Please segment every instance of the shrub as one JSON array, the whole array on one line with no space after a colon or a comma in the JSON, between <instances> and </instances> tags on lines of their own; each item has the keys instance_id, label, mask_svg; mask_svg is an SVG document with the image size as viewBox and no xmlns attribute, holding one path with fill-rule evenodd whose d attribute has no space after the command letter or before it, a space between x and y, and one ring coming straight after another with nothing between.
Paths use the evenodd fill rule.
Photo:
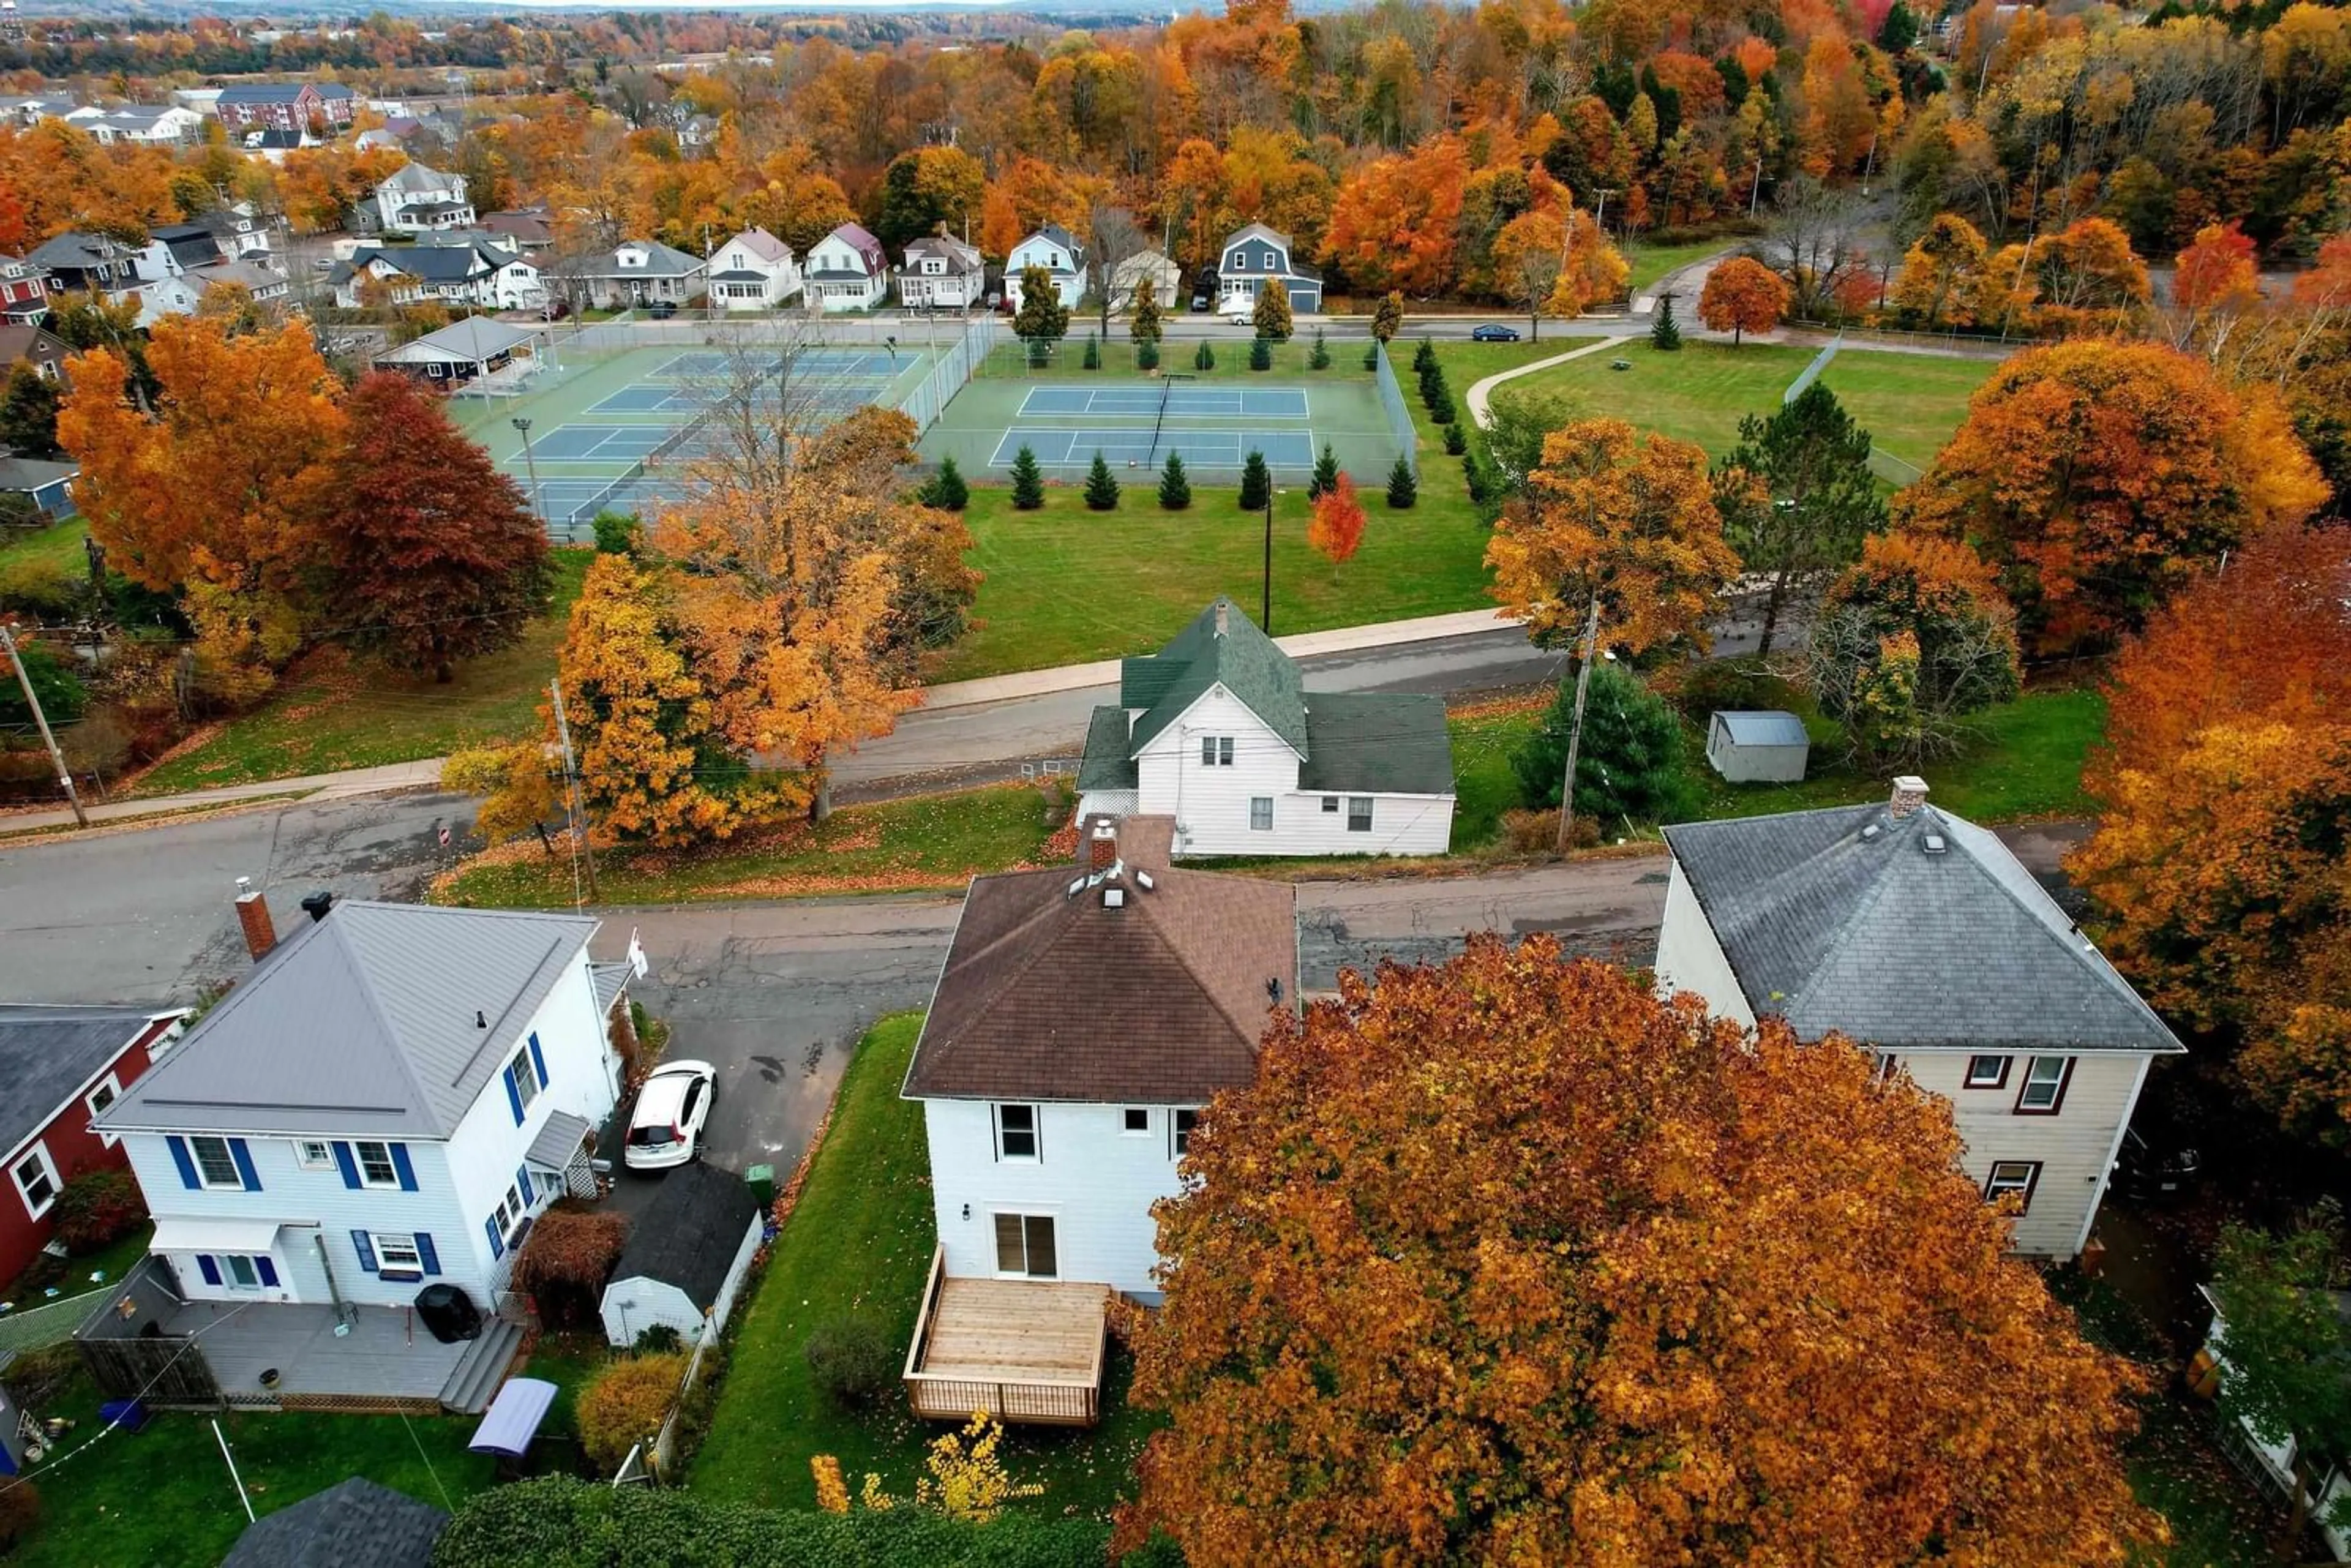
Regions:
<instances>
[{"instance_id":1,"label":"shrub","mask_svg":"<svg viewBox=\"0 0 2351 1568\"><path fill-rule=\"evenodd\" d=\"M1448 455L1460 455L1467 450L1467 436L1463 426L1458 421L1447 423L1444 426L1444 449Z\"/></svg>"},{"instance_id":2,"label":"shrub","mask_svg":"<svg viewBox=\"0 0 2351 1568\"><path fill-rule=\"evenodd\" d=\"M0 611L13 611L35 621L47 622L71 620L86 601L89 593L87 578L70 571L63 563L48 559L35 557L0 563Z\"/></svg>"},{"instance_id":3,"label":"shrub","mask_svg":"<svg viewBox=\"0 0 2351 1568\"><path fill-rule=\"evenodd\" d=\"M628 1218L614 1211L584 1211L557 1207L538 1218L513 1267L512 1287L530 1295L543 1322L551 1329L585 1328L600 1324L601 1291L616 1265L626 1237Z\"/></svg>"},{"instance_id":4,"label":"shrub","mask_svg":"<svg viewBox=\"0 0 2351 1568\"><path fill-rule=\"evenodd\" d=\"M601 509L592 519L591 526L596 551L601 554L634 555L642 543L643 525L638 515Z\"/></svg>"},{"instance_id":5,"label":"shrub","mask_svg":"<svg viewBox=\"0 0 2351 1568\"><path fill-rule=\"evenodd\" d=\"M1029 510L1040 508L1045 501L1040 465L1032 448L1024 444L1018 450L1012 470L1012 501L1016 509Z\"/></svg>"},{"instance_id":6,"label":"shrub","mask_svg":"<svg viewBox=\"0 0 2351 1568\"><path fill-rule=\"evenodd\" d=\"M1363 368L1366 372L1376 372L1379 362L1379 345L1375 342L1365 350L1362 362Z\"/></svg>"},{"instance_id":7,"label":"shrub","mask_svg":"<svg viewBox=\"0 0 2351 1568\"><path fill-rule=\"evenodd\" d=\"M1045 368L1051 361L1053 345L1052 340L1042 337L1033 337L1024 340L1028 365L1032 369Z\"/></svg>"},{"instance_id":8,"label":"shrub","mask_svg":"<svg viewBox=\"0 0 2351 1568\"><path fill-rule=\"evenodd\" d=\"M1432 422L1441 426L1447 426L1454 423L1458 416L1458 411L1449 392L1440 392L1439 396L1431 402L1428 410Z\"/></svg>"},{"instance_id":9,"label":"shrub","mask_svg":"<svg viewBox=\"0 0 2351 1568\"><path fill-rule=\"evenodd\" d=\"M1135 349L1135 364L1138 369L1145 371L1156 370L1160 364L1160 350L1157 340L1146 339L1137 342Z\"/></svg>"},{"instance_id":10,"label":"shrub","mask_svg":"<svg viewBox=\"0 0 2351 1568\"><path fill-rule=\"evenodd\" d=\"M844 1409L872 1406L896 1386L900 1365L898 1348L877 1322L869 1317L850 1316L821 1324L810 1336L803 1349L814 1385L830 1402Z\"/></svg>"},{"instance_id":11,"label":"shrub","mask_svg":"<svg viewBox=\"0 0 2351 1568\"><path fill-rule=\"evenodd\" d=\"M1322 371L1329 369L1332 363L1332 359L1323 329L1318 326L1313 335L1308 363L1310 370Z\"/></svg>"},{"instance_id":12,"label":"shrub","mask_svg":"<svg viewBox=\"0 0 2351 1568\"><path fill-rule=\"evenodd\" d=\"M1386 497L1389 507L1394 509L1405 509L1415 506L1416 499L1416 481L1408 459L1400 454L1392 468L1387 481Z\"/></svg>"},{"instance_id":13,"label":"shrub","mask_svg":"<svg viewBox=\"0 0 2351 1568\"><path fill-rule=\"evenodd\" d=\"M1503 811L1500 821L1503 839L1510 849L1518 853L1549 853L1556 849L1560 813L1557 808L1536 810L1520 808ZM1571 848L1591 848L1599 842L1599 825L1591 816L1580 816L1571 830Z\"/></svg>"},{"instance_id":14,"label":"shrub","mask_svg":"<svg viewBox=\"0 0 2351 1568\"><path fill-rule=\"evenodd\" d=\"M57 1237L71 1254L81 1255L99 1250L136 1228L148 1218L149 1212L137 1181L128 1170L110 1169L84 1173L66 1181L52 1209Z\"/></svg>"},{"instance_id":15,"label":"shrub","mask_svg":"<svg viewBox=\"0 0 2351 1568\"><path fill-rule=\"evenodd\" d=\"M684 1343L678 1330L670 1323L656 1323L642 1331L636 1337L630 1353L638 1356L662 1355L679 1353L684 1349Z\"/></svg>"},{"instance_id":16,"label":"shrub","mask_svg":"<svg viewBox=\"0 0 2351 1568\"><path fill-rule=\"evenodd\" d=\"M653 1441L680 1390L687 1363L683 1354L633 1356L611 1362L594 1373L578 1392L576 1409L582 1448L602 1473L615 1471L635 1444Z\"/></svg>"},{"instance_id":17,"label":"shrub","mask_svg":"<svg viewBox=\"0 0 2351 1568\"><path fill-rule=\"evenodd\" d=\"M1101 358L1099 340L1090 333L1084 340L1081 368L1090 371L1101 369Z\"/></svg>"},{"instance_id":18,"label":"shrub","mask_svg":"<svg viewBox=\"0 0 2351 1568\"><path fill-rule=\"evenodd\" d=\"M1673 820L1687 810L1692 792L1684 767L1683 730L1678 717L1665 701L1613 662L1602 661L1591 670L1575 779L1576 816L1590 816L1610 831L1627 819L1636 822ZM1520 743L1510 757L1526 800L1541 807L1558 805L1574 709L1574 679L1567 678L1540 726Z\"/></svg>"},{"instance_id":19,"label":"shrub","mask_svg":"<svg viewBox=\"0 0 2351 1568\"><path fill-rule=\"evenodd\" d=\"M1249 354L1249 368L1254 371L1270 371L1272 364L1271 340L1260 335L1252 340Z\"/></svg>"},{"instance_id":20,"label":"shrub","mask_svg":"<svg viewBox=\"0 0 2351 1568\"><path fill-rule=\"evenodd\" d=\"M1085 501L1088 508L1098 511L1108 511L1116 507L1120 496L1120 487L1103 455L1098 451L1093 459L1084 490Z\"/></svg>"},{"instance_id":21,"label":"shrub","mask_svg":"<svg viewBox=\"0 0 2351 1568\"><path fill-rule=\"evenodd\" d=\"M1424 335L1416 347L1412 363L1416 371L1424 374L1437 368L1437 362L1432 340Z\"/></svg>"},{"instance_id":22,"label":"shrub","mask_svg":"<svg viewBox=\"0 0 2351 1568\"><path fill-rule=\"evenodd\" d=\"M1726 660L1702 660L1686 664L1656 683L1660 693L1693 725L1706 726L1714 712L1787 708L1795 692L1789 683L1765 667Z\"/></svg>"},{"instance_id":23,"label":"shrub","mask_svg":"<svg viewBox=\"0 0 2351 1568\"><path fill-rule=\"evenodd\" d=\"M932 508L954 512L962 512L970 501L968 486L960 474L952 455L943 457L938 473L924 486L923 503Z\"/></svg>"},{"instance_id":24,"label":"shrub","mask_svg":"<svg viewBox=\"0 0 2351 1568\"><path fill-rule=\"evenodd\" d=\"M0 1554L9 1552L29 1541L37 1528L41 1509L39 1493L30 1480L20 1479L10 1482L0 1493Z\"/></svg>"},{"instance_id":25,"label":"shrub","mask_svg":"<svg viewBox=\"0 0 2351 1568\"><path fill-rule=\"evenodd\" d=\"M1205 340L1198 345L1194 357L1195 371L1212 371L1216 364L1216 359L1210 343Z\"/></svg>"}]
</instances>

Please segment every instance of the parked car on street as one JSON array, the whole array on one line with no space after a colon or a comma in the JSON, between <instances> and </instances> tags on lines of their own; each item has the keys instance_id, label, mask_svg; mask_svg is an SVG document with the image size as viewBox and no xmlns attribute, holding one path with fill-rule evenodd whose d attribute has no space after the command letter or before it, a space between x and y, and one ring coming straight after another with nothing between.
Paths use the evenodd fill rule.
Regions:
<instances>
[{"instance_id":1,"label":"parked car on street","mask_svg":"<svg viewBox=\"0 0 2351 1568\"><path fill-rule=\"evenodd\" d=\"M1488 342L1512 342L1520 340L1521 335L1515 328L1488 322L1475 327L1470 335L1472 341Z\"/></svg>"},{"instance_id":2,"label":"parked car on street","mask_svg":"<svg viewBox=\"0 0 2351 1568\"><path fill-rule=\"evenodd\" d=\"M715 1069L706 1061L681 1061L664 1064L647 1078L638 1093L625 1141L623 1159L628 1168L643 1170L670 1168L698 1158L700 1139L715 1093Z\"/></svg>"},{"instance_id":3,"label":"parked car on street","mask_svg":"<svg viewBox=\"0 0 2351 1568\"><path fill-rule=\"evenodd\" d=\"M657 319L666 319L674 316L678 310L675 302L665 300L653 302L648 312L652 318Z\"/></svg>"}]
</instances>

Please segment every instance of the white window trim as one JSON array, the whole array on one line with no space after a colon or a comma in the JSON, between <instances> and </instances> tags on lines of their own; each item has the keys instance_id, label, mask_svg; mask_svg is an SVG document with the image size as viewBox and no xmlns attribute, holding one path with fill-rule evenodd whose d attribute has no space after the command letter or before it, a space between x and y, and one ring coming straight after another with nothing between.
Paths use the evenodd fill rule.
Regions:
<instances>
[{"instance_id":1,"label":"white window trim","mask_svg":"<svg viewBox=\"0 0 2351 1568\"><path fill-rule=\"evenodd\" d=\"M401 1191L397 1164L391 1153L392 1142L387 1140L355 1140L352 1145L354 1164L362 1189ZM363 1151L371 1145L384 1150L385 1163L392 1173L390 1180L378 1180L370 1173Z\"/></svg>"},{"instance_id":2,"label":"white window trim","mask_svg":"<svg viewBox=\"0 0 2351 1568\"><path fill-rule=\"evenodd\" d=\"M2052 1114L2060 1107L2067 1078L2070 1059L2061 1056L2027 1056L2017 1103L2017 1109L2030 1114ZM2045 1104L2032 1103L2032 1096L2036 1084L2035 1070L2043 1062L2057 1063L2056 1076L2044 1083L2049 1092Z\"/></svg>"},{"instance_id":3,"label":"white window trim","mask_svg":"<svg viewBox=\"0 0 2351 1568\"><path fill-rule=\"evenodd\" d=\"M995 1270L995 1277L1001 1280L1035 1280L1058 1281L1063 1277L1060 1272L1060 1241L1058 1211L1021 1209L991 1211L989 1242L998 1266ZM1043 1219L1052 1227L1055 1271L1050 1274L1036 1274L1026 1270L1008 1270L1002 1269L1000 1249L993 1233L996 1220L1005 1217L1018 1218L1021 1222L1023 1264L1028 1263L1027 1223L1033 1219Z\"/></svg>"},{"instance_id":4,"label":"white window trim","mask_svg":"<svg viewBox=\"0 0 2351 1568\"><path fill-rule=\"evenodd\" d=\"M2003 1086L2009 1071L2009 1058L1988 1053L1970 1053L1963 1069L1963 1086L1969 1088L1999 1088ZM1999 1071L1990 1077L1979 1079L1974 1071L1977 1061L1992 1061L2000 1064Z\"/></svg>"},{"instance_id":5,"label":"white window trim","mask_svg":"<svg viewBox=\"0 0 2351 1568\"><path fill-rule=\"evenodd\" d=\"M200 1188L205 1190L245 1190L242 1174L236 1169L233 1150L227 1136L217 1134L192 1134L188 1140L191 1161L195 1170ZM201 1152L202 1144L208 1139L218 1144L230 1165L231 1177L225 1181L214 1181L207 1171Z\"/></svg>"},{"instance_id":6,"label":"white window trim","mask_svg":"<svg viewBox=\"0 0 2351 1568\"><path fill-rule=\"evenodd\" d=\"M298 1137L293 1143L298 1167L307 1170L331 1170L336 1165L330 1140ZM321 1152L315 1158L309 1152L313 1147Z\"/></svg>"},{"instance_id":7,"label":"white window trim","mask_svg":"<svg viewBox=\"0 0 2351 1568\"><path fill-rule=\"evenodd\" d=\"M224 1288L244 1291L258 1291L264 1288L252 1254L219 1254ZM253 1277L249 1282L237 1279L235 1265L241 1261Z\"/></svg>"},{"instance_id":8,"label":"white window trim","mask_svg":"<svg viewBox=\"0 0 2351 1568\"><path fill-rule=\"evenodd\" d=\"M1151 1133L1151 1113L1147 1107L1128 1106L1122 1109L1121 1135L1128 1137L1148 1137ZM1128 1124L1127 1118L1139 1112L1144 1118L1143 1126L1137 1127Z\"/></svg>"},{"instance_id":9,"label":"white window trim","mask_svg":"<svg viewBox=\"0 0 2351 1568\"><path fill-rule=\"evenodd\" d=\"M402 1233L381 1233L370 1232L370 1240L380 1271L423 1273L422 1254L415 1245L413 1236ZM387 1251L387 1246L404 1249L407 1261L393 1259Z\"/></svg>"},{"instance_id":10,"label":"white window trim","mask_svg":"<svg viewBox=\"0 0 2351 1568\"><path fill-rule=\"evenodd\" d=\"M519 1045L507 1062L506 1070L517 1095L520 1107L527 1113L540 1091L528 1040Z\"/></svg>"},{"instance_id":11,"label":"white window trim","mask_svg":"<svg viewBox=\"0 0 2351 1568\"><path fill-rule=\"evenodd\" d=\"M9 1174L29 1217L37 1220L53 1207L62 1190L63 1179L44 1142L37 1139L10 1164ZM49 1186L49 1197L37 1207L22 1176L22 1166L29 1161L37 1161Z\"/></svg>"},{"instance_id":12,"label":"white window trim","mask_svg":"<svg viewBox=\"0 0 2351 1568\"><path fill-rule=\"evenodd\" d=\"M1171 1112L1169 1122L1169 1145L1171 1160L1181 1160L1188 1152L1188 1139L1192 1132L1196 1130L1199 1107L1179 1107ZM1192 1118L1192 1125L1186 1126L1183 1120L1187 1117Z\"/></svg>"},{"instance_id":13,"label":"white window trim","mask_svg":"<svg viewBox=\"0 0 2351 1568\"><path fill-rule=\"evenodd\" d=\"M1274 802L1272 797L1250 797L1249 804L1249 831L1272 831L1274 828ZM1260 805L1264 808L1260 825L1259 809Z\"/></svg>"},{"instance_id":14,"label":"white window trim","mask_svg":"<svg viewBox=\"0 0 2351 1568\"><path fill-rule=\"evenodd\" d=\"M120 1098L121 1087L116 1073L110 1070L85 1092L82 1102L89 1116L94 1118ZM117 1134L99 1130L98 1134L103 1145L111 1149L120 1141ZM101 1091L107 1097L104 1104L97 1103Z\"/></svg>"}]
</instances>

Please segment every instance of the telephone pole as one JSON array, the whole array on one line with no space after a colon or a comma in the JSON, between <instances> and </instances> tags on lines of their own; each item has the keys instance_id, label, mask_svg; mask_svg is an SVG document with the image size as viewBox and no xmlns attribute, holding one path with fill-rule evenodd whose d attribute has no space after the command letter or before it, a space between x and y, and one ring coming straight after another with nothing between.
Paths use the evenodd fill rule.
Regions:
<instances>
[{"instance_id":1,"label":"telephone pole","mask_svg":"<svg viewBox=\"0 0 2351 1568\"><path fill-rule=\"evenodd\" d=\"M89 823L60 750L48 724L23 659L19 655L10 627L0 622L0 651L4 651L15 670L18 683L26 697L41 737L52 758L59 780L79 827L87 828Z\"/></svg>"},{"instance_id":2,"label":"telephone pole","mask_svg":"<svg viewBox=\"0 0 2351 1568\"><path fill-rule=\"evenodd\" d=\"M559 680L549 683L553 709L558 725L567 789L568 812L575 843L575 869L580 856L585 856L588 897L592 900L599 898L591 844L589 840L586 819L560 687ZM575 883L575 900L579 893Z\"/></svg>"},{"instance_id":3,"label":"telephone pole","mask_svg":"<svg viewBox=\"0 0 2351 1568\"><path fill-rule=\"evenodd\" d=\"M1555 852L1564 856L1571 847L1573 810L1573 797L1589 678L1596 653L1600 603L1596 592L1593 597L1581 644L1570 743L1566 755L1561 816Z\"/></svg>"}]
</instances>

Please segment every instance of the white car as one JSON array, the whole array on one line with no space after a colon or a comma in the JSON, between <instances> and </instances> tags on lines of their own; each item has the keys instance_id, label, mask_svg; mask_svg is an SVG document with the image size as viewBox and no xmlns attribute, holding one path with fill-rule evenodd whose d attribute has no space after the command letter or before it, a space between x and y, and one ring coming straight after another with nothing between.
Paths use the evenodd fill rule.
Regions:
<instances>
[{"instance_id":1,"label":"white car","mask_svg":"<svg viewBox=\"0 0 2351 1568\"><path fill-rule=\"evenodd\" d=\"M698 1157L700 1138L715 1092L715 1068L700 1061L681 1061L662 1065L647 1078L639 1092L625 1141L624 1164L633 1170L661 1169L683 1165Z\"/></svg>"},{"instance_id":2,"label":"white car","mask_svg":"<svg viewBox=\"0 0 2351 1568\"><path fill-rule=\"evenodd\" d=\"M1220 307L1220 315L1229 322L1246 324L1252 320L1255 309L1255 299L1249 295L1236 295L1228 298Z\"/></svg>"}]
</instances>

